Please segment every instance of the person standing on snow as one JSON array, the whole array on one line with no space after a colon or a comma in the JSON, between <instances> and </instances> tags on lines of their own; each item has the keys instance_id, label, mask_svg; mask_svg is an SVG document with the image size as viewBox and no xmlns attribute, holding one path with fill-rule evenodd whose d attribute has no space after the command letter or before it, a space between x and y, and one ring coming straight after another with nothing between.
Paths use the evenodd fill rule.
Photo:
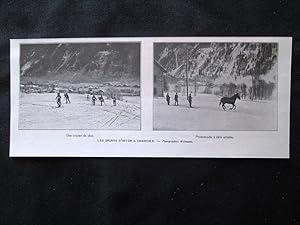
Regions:
<instances>
[{"instance_id":1,"label":"person standing on snow","mask_svg":"<svg viewBox=\"0 0 300 225\"><path fill-rule=\"evenodd\" d=\"M58 91L56 98L56 100L58 107L61 107L61 96L59 92Z\"/></svg>"},{"instance_id":2,"label":"person standing on snow","mask_svg":"<svg viewBox=\"0 0 300 225\"><path fill-rule=\"evenodd\" d=\"M174 98L175 100L175 106L178 105L176 106L180 105L178 103L178 96L177 91Z\"/></svg>"},{"instance_id":3,"label":"person standing on snow","mask_svg":"<svg viewBox=\"0 0 300 225\"><path fill-rule=\"evenodd\" d=\"M69 97L68 93L66 92L64 95L66 102L66 104L71 103Z\"/></svg>"},{"instance_id":4,"label":"person standing on snow","mask_svg":"<svg viewBox=\"0 0 300 225\"><path fill-rule=\"evenodd\" d=\"M167 93L166 98L167 103L169 106L170 102L170 98L169 93Z\"/></svg>"},{"instance_id":5,"label":"person standing on snow","mask_svg":"<svg viewBox=\"0 0 300 225\"><path fill-rule=\"evenodd\" d=\"M96 98L94 94L92 97L92 104L95 105Z\"/></svg>"},{"instance_id":6,"label":"person standing on snow","mask_svg":"<svg viewBox=\"0 0 300 225\"><path fill-rule=\"evenodd\" d=\"M116 106L116 97L114 97L112 98L113 102L113 106Z\"/></svg>"},{"instance_id":7,"label":"person standing on snow","mask_svg":"<svg viewBox=\"0 0 300 225\"><path fill-rule=\"evenodd\" d=\"M102 95L100 93L100 97L98 98L100 102L101 107L103 102L104 104L104 99Z\"/></svg>"},{"instance_id":8,"label":"person standing on snow","mask_svg":"<svg viewBox=\"0 0 300 225\"><path fill-rule=\"evenodd\" d=\"M192 97L191 92L188 97L189 107L192 108Z\"/></svg>"}]
</instances>

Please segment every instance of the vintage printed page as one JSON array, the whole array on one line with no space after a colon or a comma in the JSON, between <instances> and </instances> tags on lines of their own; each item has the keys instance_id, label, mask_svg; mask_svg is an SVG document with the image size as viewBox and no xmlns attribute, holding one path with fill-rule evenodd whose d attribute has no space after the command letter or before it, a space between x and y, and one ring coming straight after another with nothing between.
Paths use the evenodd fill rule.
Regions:
<instances>
[{"instance_id":1,"label":"vintage printed page","mask_svg":"<svg viewBox=\"0 0 300 225\"><path fill-rule=\"evenodd\" d=\"M11 119L10 156L15 157L177 157L259 158L289 158L289 130L291 65L292 39L288 37L147 37L143 38L81 38L59 39L11 39Z\"/></svg>"}]
</instances>

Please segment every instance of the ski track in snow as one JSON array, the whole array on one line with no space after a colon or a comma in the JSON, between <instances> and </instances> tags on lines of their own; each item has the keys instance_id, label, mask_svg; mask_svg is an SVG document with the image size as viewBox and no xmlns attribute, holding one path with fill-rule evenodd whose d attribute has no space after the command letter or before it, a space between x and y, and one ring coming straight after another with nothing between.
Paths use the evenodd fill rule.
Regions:
<instances>
[{"instance_id":1,"label":"ski track in snow","mask_svg":"<svg viewBox=\"0 0 300 225\"><path fill-rule=\"evenodd\" d=\"M221 97L205 94L198 94L197 96L193 96L192 108L190 108L186 97L179 93L179 106L174 106L174 94L170 92L171 100L169 107L166 103L166 99L162 97L154 98L154 130L180 130L184 131L203 130L234 130L277 130L277 101L264 101L236 100L236 110L228 110L233 106L226 104L227 109L225 112L219 104Z\"/></svg>"},{"instance_id":2,"label":"ski track in snow","mask_svg":"<svg viewBox=\"0 0 300 225\"><path fill-rule=\"evenodd\" d=\"M123 97L128 102L122 101L117 101L117 106L112 106L112 100L108 99L105 99L105 103L101 107L99 100L96 101L96 105L92 105L92 102L86 99L86 95L74 94L69 94L71 102L70 104L65 104L65 100L62 96L62 107L58 109L55 98L57 94L53 93L39 94L26 94L22 93L20 99L20 104L19 129L88 129L111 130L140 130L140 97Z\"/></svg>"}]
</instances>

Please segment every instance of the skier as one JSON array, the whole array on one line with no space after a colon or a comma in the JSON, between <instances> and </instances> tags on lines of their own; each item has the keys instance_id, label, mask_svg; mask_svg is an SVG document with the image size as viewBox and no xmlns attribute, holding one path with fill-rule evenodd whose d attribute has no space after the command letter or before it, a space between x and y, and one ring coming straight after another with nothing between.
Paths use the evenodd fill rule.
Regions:
<instances>
[{"instance_id":1,"label":"skier","mask_svg":"<svg viewBox=\"0 0 300 225\"><path fill-rule=\"evenodd\" d=\"M87 100L88 102L90 97L88 93L87 95Z\"/></svg>"},{"instance_id":2,"label":"skier","mask_svg":"<svg viewBox=\"0 0 300 225\"><path fill-rule=\"evenodd\" d=\"M102 95L100 93L100 97L98 98L100 102L101 107L103 102L104 104L104 99Z\"/></svg>"},{"instance_id":3,"label":"skier","mask_svg":"<svg viewBox=\"0 0 300 225\"><path fill-rule=\"evenodd\" d=\"M59 92L58 91L56 98L56 100L58 107L61 107L61 96Z\"/></svg>"},{"instance_id":4,"label":"skier","mask_svg":"<svg viewBox=\"0 0 300 225\"><path fill-rule=\"evenodd\" d=\"M116 106L116 97L114 97L112 98L113 102L113 106Z\"/></svg>"},{"instance_id":5,"label":"skier","mask_svg":"<svg viewBox=\"0 0 300 225\"><path fill-rule=\"evenodd\" d=\"M68 93L66 92L64 95L66 102L66 104L71 103L69 97Z\"/></svg>"},{"instance_id":6,"label":"skier","mask_svg":"<svg viewBox=\"0 0 300 225\"><path fill-rule=\"evenodd\" d=\"M96 98L94 94L92 97L92 104L95 105Z\"/></svg>"},{"instance_id":7,"label":"skier","mask_svg":"<svg viewBox=\"0 0 300 225\"><path fill-rule=\"evenodd\" d=\"M178 95L176 91L175 98L174 97L175 101L175 106L178 105L176 106L180 105L178 103Z\"/></svg>"},{"instance_id":8,"label":"skier","mask_svg":"<svg viewBox=\"0 0 300 225\"><path fill-rule=\"evenodd\" d=\"M189 107L192 108L192 97L191 92L188 97Z\"/></svg>"},{"instance_id":9,"label":"skier","mask_svg":"<svg viewBox=\"0 0 300 225\"><path fill-rule=\"evenodd\" d=\"M167 93L166 98L167 103L169 106L170 102L170 98L169 93Z\"/></svg>"}]
</instances>

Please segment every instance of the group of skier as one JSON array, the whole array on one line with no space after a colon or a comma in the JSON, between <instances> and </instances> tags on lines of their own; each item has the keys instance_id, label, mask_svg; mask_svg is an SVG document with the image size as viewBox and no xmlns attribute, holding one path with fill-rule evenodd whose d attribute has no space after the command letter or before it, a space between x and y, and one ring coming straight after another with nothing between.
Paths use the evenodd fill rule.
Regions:
<instances>
[{"instance_id":1,"label":"group of skier","mask_svg":"<svg viewBox=\"0 0 300 225\"><path fill-rule=\"evenodd\" d=\"M175 106L178 106L179 105L178 96L177 92L176 91L174 98L175 102ZM189 103L189 107L192 108L192 97L191 93L190 93L187 99ZM166 96L167 105L170 105L170 102L171 98L168 92Z\"/></svg>"},{"instance_id":2,"label":"group of skier","mask_svg":"<svg viewBox=\"0 0 300 225\"><path fill-rule=\"evenodd\" d=\"M103 96L100 94L100 97L99 95L98 99L100 102L101 107L104 103L105 104ZM95 95L92 95L92 105L95 105L97 98ZM112 97L113 105L114 106L116 106L116 97ZM87 97L88 102L90 97L88 94Z\"/></svg>"},{"instance_id":3,"label":"group of skier","mask_svg":"<svg viewBox=\"0 0 300 225\"><path fill-rule=\"evenodd\" d=\"M56 100L58 107L61 107L62 104L61 99L62 98L59 92L58 91L56 98ZM64 95L66 103L66 104L71 103L69 96L67 92L66 91Z\"/></svg>"},{"instance_id":4,"label":"group of skier","mask_svg":"<svg viewBox=\"0 0 300 225\"><path fill-rule=\"evenodd\" d=\"M58 91L56 98L55 98L56 100L57 106L59 109L62 105L62 97L60 93ZM69 95L66 91L64 94L65 102L67 104L71 103ZM104 103L105 104L103 96L100 93L100 97L99 95L98 99L100 102L101 107ZM93 94L91 98L92 102L92 105L95 105L95 103L97 99L98 98L94 95ZM112 97L112 102L114 107L115 106L117 105L117 101L116 97ZM90 96L88 95L87 94L87 98L88 102L90 100Z\"/></svg>"}]
</instances>

